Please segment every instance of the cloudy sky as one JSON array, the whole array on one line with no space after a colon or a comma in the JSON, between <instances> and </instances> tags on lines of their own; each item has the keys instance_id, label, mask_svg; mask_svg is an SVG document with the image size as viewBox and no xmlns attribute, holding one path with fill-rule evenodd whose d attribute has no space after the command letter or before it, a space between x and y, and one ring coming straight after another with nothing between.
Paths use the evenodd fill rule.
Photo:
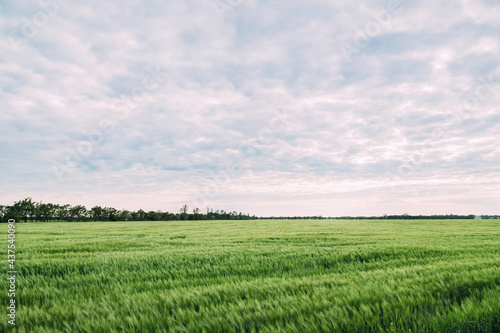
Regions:
<instances>
[{"instance_id":1,"label":"cloudy sky","mask_svg":"<svg viewBox=\"0 0 500 333\"><path fill-rule=\"evenodd\" d=\"M258 215L321 215L326 216L400 214L500 214L500 0L419 1L233 0L128 0L116 1L26 0L13 2L0 1L0 203L7 204L28 196L43 202L112 206L116 208L177 211L183 205L248 212Z\"/></svg>"}]
</instances>

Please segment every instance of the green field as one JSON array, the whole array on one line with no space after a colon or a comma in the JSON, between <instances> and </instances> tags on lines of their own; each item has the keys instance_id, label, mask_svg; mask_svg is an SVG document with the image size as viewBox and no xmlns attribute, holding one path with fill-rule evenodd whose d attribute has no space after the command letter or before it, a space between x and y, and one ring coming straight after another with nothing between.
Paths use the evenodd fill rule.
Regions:
<instances>
[{"instance_id":1,"label":"green field","mask_svg":"<svg viewBox=\"0 0 500 333\"><path fill-rule=\"evenodd\" d=\"M17 274L17 326L7 325L6 306L0 320L0 332L323 332L453 332L500 332L500 220L347 221L333 220L260 220L256 221L205 221L86 223L16 223ZM7 241L3 236L1 269L7 271ZM7 305L7 281L4 277L0 283L2 305ZM6 235L8 226L2 223L1 230Z\"/></svg>"}]
</instances>

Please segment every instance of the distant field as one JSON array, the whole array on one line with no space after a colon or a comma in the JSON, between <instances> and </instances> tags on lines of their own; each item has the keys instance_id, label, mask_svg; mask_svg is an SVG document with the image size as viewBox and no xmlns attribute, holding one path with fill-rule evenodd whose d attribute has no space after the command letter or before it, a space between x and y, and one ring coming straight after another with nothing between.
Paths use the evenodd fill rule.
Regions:
<instances>
[{"instance_id":1,"label":"distant field","mask_svg":"<svg viewBox=\"0 0 500 333\"><path fill-rule=\"evenodd\" d=\"M260 221L211 221L68 223L17 223L17 251L18 287L17 332L368 332L500 332L500 220L341 221L337 220ZM16 332L7 322L7 281L2 277L0 284L0 298L3 304L0 325L0 332ZM1 272L7 272L6 236L2 240ZM7 226L2 223L1 230L6 235Z\"/></svg>"}]
</instances>

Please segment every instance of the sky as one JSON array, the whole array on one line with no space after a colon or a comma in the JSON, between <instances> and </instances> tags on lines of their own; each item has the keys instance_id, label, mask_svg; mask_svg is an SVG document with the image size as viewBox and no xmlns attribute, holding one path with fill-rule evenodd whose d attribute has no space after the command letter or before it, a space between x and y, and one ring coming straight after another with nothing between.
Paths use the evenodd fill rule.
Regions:
<instances>
[{"instance_id":1,"label":"sky","mask_svg":"<svg viewBox=\"0 0 500 333\"><path fill-rule=\"evenodd\" d=\"M318 215L327 216L401 214L500 214L500 0L419 1L233 0L124 0L120 1L26 0L0 3L0 204L10 204L25 197L44 202L109 206L119 209L177 211L184 204L204 210L208 207L265 216Z\"/></svg>"}]
</instances>

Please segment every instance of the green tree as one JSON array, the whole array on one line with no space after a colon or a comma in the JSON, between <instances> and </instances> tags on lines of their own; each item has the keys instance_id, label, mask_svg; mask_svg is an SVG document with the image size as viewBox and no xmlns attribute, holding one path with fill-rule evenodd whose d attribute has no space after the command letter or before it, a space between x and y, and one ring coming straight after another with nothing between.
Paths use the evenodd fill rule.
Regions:
<instances>
[{"instance_id":1,"label":"green tree","mask_svg":"<svg viewBox=\"0 0 500 333\"><path fill-rule=\"evenodd\" d=\"M69 217L71 221L83 221L87 220L88 214L86 207L81 205L76 205L78 206L71 207L69 210Z\"/></svg>"},{"instance_id":2,"label":"green tree","mask_svg":"<svg viewBox=\"0 0 500 333\"><path fill-rule=\"evenodd\" d=\"M69 210L71 206L68 204L64 204L66 205L56 205L56 215L57 219L64 221L68 221L69 217Z\"/></svg>"},{"instance_id":3,"label":"green tree","mask_svg":"<svg viewBox=\"0 0 500 333\"><path fill-rule=\"evenodd\" d=\"M0 205L0 221L3 222L7 222L6 219L7 214L9 210L9 206Z\"/></svg>"},{"instance_id":4,"label":"green tree","mask_svg":"<svg viewBox=\"0 0 500 333\"><path fill-rule=\"evenodd\" d=\"M193 218L194 220L198 220L202 218L200 216L200 212L199 208L194 208L193 211Z\"/></svg>"},{"instance_id":5,"label":"green tree","mask_svg":"<svg viewBox=\"0 0 500 333\"><path fill-rule=\"evenodd\" d=\"M137 217L133 220L140 221L144 221L146 218L146 212L144 210L140 209L136 212L135 217Z\"/></svg>"},{"instance_id":6,"label":"green tree","mask_svg":"<svg viewBox=\"0 0 500 333\"><path fill-rule=\"evenodd\" d=\"M36 204L35 209L36 220L40 221L47 222L54 219L56 214L56 205L49 203L45 204L41 202Z\"/></svg>"},{"instance_id":7,"label":"green tree","mask_svg":"<svg viewBox=\"0 0 500 333\"><path fill-rule=\"evenodd\" d=\"M107 207L103 209L103 213L104 219L103 221L118 221L119 216L119 212L115 208L109 207Z\"/></svg>"},{"instance_id":8,"label":"green tree","mask_svg":"<svg viewBox=\"0 0 500 333\"><path fill-rule=\"evenodd\" d=\"M154 211L150 211L146 213L146 219L150 221L159 221L161 217L161 213L159 214L158 212Z\"/></svg>"},{"instance_id":9,"label":"green tree","mask_svg":"<svg viewBox=\"0 0 500 333\"><path fill-rule=\"evenodd\" d=\"M119 215L119 220L122 221L127 221L131 220L131 215L130 211L126 210L122 210L118 213Z\"/></svg>"},{"instance_id":10,"label":"green tree","mask_svg":"<svg viewBox=\"0 0 500 333\"><path fill-rule=\"evenodd\" d=\"M187 220L189 216L188 215L188 209L189 209L187 204L186 204L182 206L180 210L180 219L183 220Z\"/></svg>"},{"instance_id":11,"label":"green tree","mask_svg":"<svg viewBox=\"0 0 500 333\"><path fill-rule=\"evenodd\" d=\"M91 208L90 213L90 218L94 221L104 221L104 209L100 206L95 206Z\"/></svg>"},{"instance_id":12,"label":"green tree","mask_svg":"<svg viewBox=\"0 0 500 333\"><path fill-rule=\"evenodd\" d=\"M21 218L25 222L29 221L27 220L32 220L35 216L35 205L31 198L25 198L25 199L15 202L13 206L14 210L18 212Z\"/></svg>"}]
</instances>

